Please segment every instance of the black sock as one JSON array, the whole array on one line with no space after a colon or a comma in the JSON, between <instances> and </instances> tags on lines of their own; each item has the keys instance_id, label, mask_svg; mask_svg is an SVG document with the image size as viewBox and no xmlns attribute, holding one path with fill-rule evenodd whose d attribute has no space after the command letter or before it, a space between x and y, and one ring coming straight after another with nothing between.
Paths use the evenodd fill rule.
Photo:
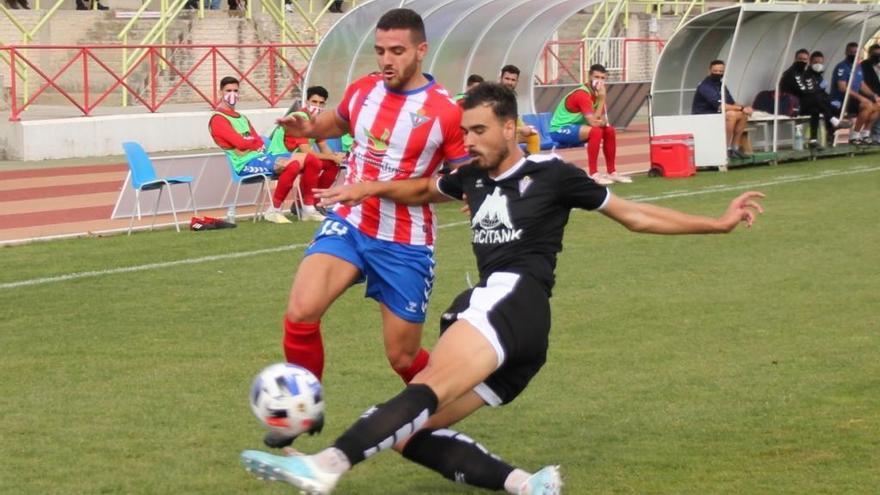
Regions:
<instances>
[{"instance_id":1,"label":"black sock","mask_svg":"<svg viewBox=\"0 0 880 495\"><path fill-rule=\"evenodd\" d=\"M493 490L504 490L507 477L515 469L506 463L469 437L449 429L433 430L428 429L417 432L408 442L402 453L404 457L439 473L448 479L473 486Z\"/></svg>"},{"instance_id":2,"label":"black sock","mask_svg":"<svg viewBox=\"0 0 880 495\"><path fill-rule=\"evenodd\" d=\"M360 462L374 453L390 448L399 441L408 437L422 426L435 411L438 405L437 395L427 386L422 384L408 385L401 393L387 402L369 410L351 427L336 440L334 446L345 454L352 466Z\"/></svg>"}]
</instances>

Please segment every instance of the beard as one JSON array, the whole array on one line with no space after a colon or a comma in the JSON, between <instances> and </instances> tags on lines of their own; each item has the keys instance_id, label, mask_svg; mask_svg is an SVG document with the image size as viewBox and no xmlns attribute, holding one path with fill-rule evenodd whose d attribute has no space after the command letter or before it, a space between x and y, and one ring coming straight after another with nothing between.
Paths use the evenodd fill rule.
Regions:
<instances>
[{"instance_id":1,"label":"beard","mask_svg":"<svg viewBox=\"0 0 880 495\"><path fill-rule=\"evenodd\" d=\"M506 147L499 149L496 155L490 157L483 154L472 155L474 159L471 163L474 163L479 169L489 171L497 169L501 164L503 162L509 157L510 153L508 149Z\"/></svg>"}]
</instances>

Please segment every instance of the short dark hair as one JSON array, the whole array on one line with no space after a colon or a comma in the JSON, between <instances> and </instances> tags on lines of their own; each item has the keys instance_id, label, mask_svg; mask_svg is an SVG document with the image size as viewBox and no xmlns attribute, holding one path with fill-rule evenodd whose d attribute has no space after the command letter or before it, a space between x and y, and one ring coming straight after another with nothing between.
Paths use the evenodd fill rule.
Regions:
<instances>
[{"instance_id":1,"label":"short dark hair","mask_svg":"<svg viewBox=\"0 0 880 495\"><path fill-rule=\"evenodd\" d=\"M466 85L469 86L475 84L483 83L485 79L481 76L477 74L472 74L467 78Z\"/></svg>"},{"instance_id":2,"label":"short dark hair","mask_svg":"<svg viewBox=\"0 0 880 495\"><path fill-rule=\"evenodd\" d=\"M821 57L824 58L824 56L823 52L817 50L813 52L812 53L810 57L812 59L817 57Z\"/></svg>"},{"instance_id":3,"label":"short dark hair","mask_svg":"<svg viewBox=\"0 0 880 495\"><path fill-rule=\"evenodd\" d=\"M855 42L850 42L846 44L846 49L854 48L858 48L859 46L859 44Z\"/></svg>"},{"instance_id":4,"label":"short dark hair","mask_svg":"<svg viewBox=\"0 0 880 495\"><path fill-rule=\"evenodd\" d=\"M316 95L320 96L326 100L329 98L329 94L326 88L319 86L312 86L307 89L306 96L307 100L311 98L312 96Z\"/></svg>"},{"instance_id":5,"label":"short dark hair","mask_svg":"<svg viewBox=\"0 0 880 495\"><path fill-rule=\"evenodd\" d=\"M712 66L719 65L725 65L725 63L724 61L719 59L715 59L710 62L709 65L710 69Z\"/></svg>"},{"instance_id":6,"label":"short dark hair","mask_svg":"<svg viewBox=\"0 0 880 495\"><path fill-rule=\"evenodd\" d=\"M240 84L239 80L236 78L231 76L227 76L222 78L219 84L219 88L221 89L227 85L230 84Z\"/></svg>"},{"instance_id":7,"label":"short dark hair","mask_svg":"<svg viewBox=\"0 0 880 495\"><path fill-rule=\"evenodd\" d=\"M491 108L494 115L500 120L517 119L517 107L516 96L514 92L505 86L499 83L489 82L484 82L475 87L467 93L462 102L462 109L467 110L472 109L483 105L487 105Z\"/></svg>"},{"instance_id":8,"label":"short dark hair","mask_svg":"<svg viewBox=\"0 0 880 495\"><path fill-rule=\"evenodd\" d=\"M501 72L502 75L506 73L515 74L518 76L520 75L520 70L517 66L510 64L509 64L502 67Z\"/></svg>"},{"instance_id":9,"label":"short dark hair","mask_svg":"<svg viewBox=\"0 0 880 495\"><path fill-rule=\"evenodd\" d=\"M590 66L588 73L597 72L603 73L607 73L607 69L601 64L594 64Z\"/></svg>"},{"instance_id":10,"label":"short dark hair","mask_svg":"<svg viewBox=\"0 0 880 495\"><path fill-rule=\"evenodd\" d=\"M875 43L870 46L868 50L869 52L877 50L880 50L880 44Z\"/></svg>"},{"instance_id":11,"label":"short dark hair","mask_svg":"<svg viewBox=\"0 0 880 495\"><path fill-rule=\"evenodd\" d=\"M426 41L426 34L423 20L421 16L413 10L404 8L395 8L385 13L379 20L375 29L385 31L397 29L405 30L409 30L413 41L418 44Z\"/></svg>"},{"instance_id":12,"label":"short dark hair","mask_svg":"<svg viewBox=\"0 0 880 495\"><path fill-rule=\"evenodd\" d=\"M805 54L809 56L810 54L810 53L807 49L801 48L796 51L796 57L801 54Z\"/></svg>"}]
</instances>

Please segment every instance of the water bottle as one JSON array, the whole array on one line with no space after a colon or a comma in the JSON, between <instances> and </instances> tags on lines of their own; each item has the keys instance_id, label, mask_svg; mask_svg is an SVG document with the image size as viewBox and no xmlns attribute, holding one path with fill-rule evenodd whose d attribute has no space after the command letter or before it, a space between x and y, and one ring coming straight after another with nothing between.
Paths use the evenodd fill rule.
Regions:
<instances>
[{"instance_id":1,"label":"water bottle","mask_svg":"<svg viewBox=\"0 0 880 495\"><path fill-rule=\"evenodd\" d=\"M228 207L226 218L226 222L233 224L237 223L236 222L236 212L234 204L233 206Z\"/></svg>"},{"instance_id":2,"label":"water bottle","mask_svg":"<svg viewBox=\"0 0 880 495\"><path fill-rule=\"evenodd\" d=\"M797 124L795 128L793 147L794 151L804 151L804 130L802 124Z\"/></svg>"}]
</instances>

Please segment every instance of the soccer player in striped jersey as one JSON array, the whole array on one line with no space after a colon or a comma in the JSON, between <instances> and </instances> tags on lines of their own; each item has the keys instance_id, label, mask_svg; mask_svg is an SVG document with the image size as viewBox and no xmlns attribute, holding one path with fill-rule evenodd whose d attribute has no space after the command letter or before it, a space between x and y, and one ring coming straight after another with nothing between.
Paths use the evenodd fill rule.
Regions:
<instances>
[{"instance_id":1,"label":"soccer player in striped jersey","mask_svg":"<svg viewBox=\"0 0 880 495\"><path fill-rule=\"evenodd\" d=\"M323 200L354 204L376 196L417 204L455 199L467 201L471 217L472 243L480 274L480 283L460 294L441 318L441 335L424 370L397 396L368 410L328 448L313 456L277 456L255 451L242 452L242 462L259 477L287 482L313 495L331 494L343 473L377 453L395 446L404 457L460 482L519 495L558 495L561 483L557 466L548 466L532 474L510 466L468 438L447 428L485 405L499 406L515 399L545 363L551 322L549 301L555 277L556 257L561 250L564 230L572 209L595 210L635 232L659 234L701 234L730 232L742 222L750 227L761 207L757 201L763 194L749 191L734 199L721 217L713 218L621 199L589 178L585 172L553 155L531 155L527 160L516 143L517 111L515 94L501 84L485 83L466 94L462 124L472 162L438 179L424 178L405 181L360 183L319 192Z\"/></svg>"},{"instance_id":2,"label":"soccer player in striped jersey","mask_svg":"<svg viewBox=\"0 0 880 495\"><path fill-rule=\"evenodd\" d=\"M407 205L380 198L371 198L358 206L337 206L320 226L299 267L293 282L284 322L284 351L288 361L307 368L321 379L324 365L324 353L320 327L321 318L332 303L353 284L366 281L366 296L378 301L381 312L386 355L393 369L406 383L426 365L429 353L421 347L422 328L434 279L433 245L436 233L436 219L432 205ZM433 176L444 162L454 167L470 160L464 149L460 125L461 109L432 77L421 72L421 63L428 50L423 21L417 13L408 9L392 9L382 16L375 27L375 50L379 71L351 83L335 111L327 111L310 120L294 114L278 120L291 136L324 139L350 133L355 139L348 158L346 184L370 181L392 181ZM267 445L277 447L289 444L292 438L266 437Z\"/></svg>"}]
</instances>

